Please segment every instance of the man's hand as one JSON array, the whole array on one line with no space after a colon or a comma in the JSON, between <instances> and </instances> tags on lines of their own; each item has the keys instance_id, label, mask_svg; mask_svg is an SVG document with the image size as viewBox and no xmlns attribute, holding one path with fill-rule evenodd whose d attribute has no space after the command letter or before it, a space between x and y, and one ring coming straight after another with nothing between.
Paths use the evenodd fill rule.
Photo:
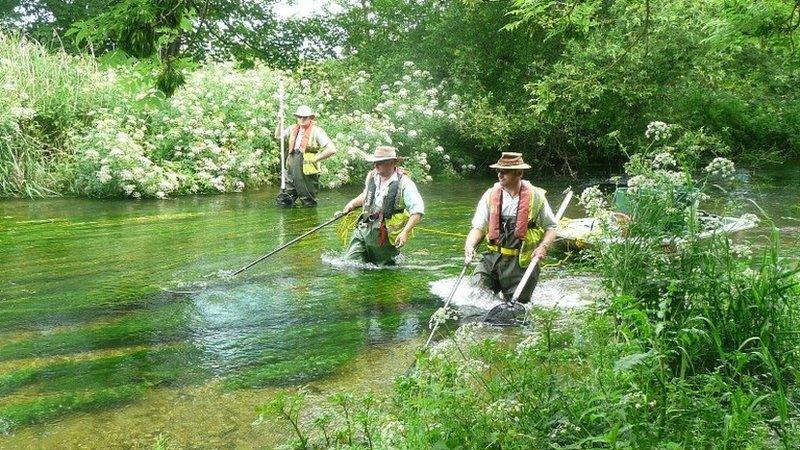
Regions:
<instances>
[{"instance_id":1,"label":"man's hand","mask_svg":"<svg viewBox=\"0 0 800 450\"><path fill-rule=\"evenodd\" d=\"M467 264L472 261L473 258L474 260L475 252L475 247L469 246L465 246L464 251L464 263Z\"/></svg>"},{"instance_id":2,"label":"man's hand","mask_svg":"<svg viewBox=\"0 0 800 450\"><path fill-rule=\"evenodd\" d=\"M342 210L334 212L334 217L336 218L349 214L351 211L351 209L348 204Z\"/></svg>"},{"instance_id":3,"label":"man's hand","mask_svg":"<svg viewBox=\"0 0 800 450\"><path fill-rule=\"evenodd\" d=\"M403 246L407 242L409 233L408 231L404 229L398 235L395 240L395 246L399 248Z\"/></svg>"},{"instance_id":4,"label":"man's hand","mask_svg":"<svg viewBox=\"0 0 800 450\"><path fill-rule=\"evenodd\" d=\"M539 245L534 249L533 254L534 257L540 260L545 258L548 252L548 246L544 245Z\"/></svg>"}]
</instances>

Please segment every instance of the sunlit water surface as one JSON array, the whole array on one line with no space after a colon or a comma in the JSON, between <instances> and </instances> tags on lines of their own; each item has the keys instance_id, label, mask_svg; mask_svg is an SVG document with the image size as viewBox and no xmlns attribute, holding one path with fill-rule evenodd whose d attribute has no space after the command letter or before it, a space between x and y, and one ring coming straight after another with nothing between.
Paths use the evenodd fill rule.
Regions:
<instances>
[{"instance_id":1,"label":"sunlit water surface","mask_svg":"<svg viewBox=\"0 0 800 450\"><path fill-rule=\"evenodd\" d=\"M428 209L422 228L406 248L399 266L384 269L340 260L338 254L344 244L331 225L237 276L229 273L321 223L358 192L356 188L323 192L317 209L278 210L273 205L274 189L244 194L151 201L62 199L0 200L0 448L69 448L152 447L160 434L180 448L270 448L287 437L285 424L268 421L256 423L255 407L272 399L275 393L307 384L318 399L342 390L359 392L391 390L393 378L403 372L428 334L428 319L452 288L462 260L463 239L477 200L490 181L472 181L421 185ZM743 184L712 207L738 213L755 211L751 198L773 216L784 237L785 253L798 255L800 172L791 165L753 175L743 172ZM597 279L559 269L544 270L533 304L567 310L584 306L598 296ZM467 317L496 306L498 299L472 294L467 283L461 283L452 302ZM561 189L575 181L550 179L541 182L555 208L562 198ZM760 245L763 227L740 237ZM566 215L582 215L574 203Z\"/></svg>"}]
</instances>

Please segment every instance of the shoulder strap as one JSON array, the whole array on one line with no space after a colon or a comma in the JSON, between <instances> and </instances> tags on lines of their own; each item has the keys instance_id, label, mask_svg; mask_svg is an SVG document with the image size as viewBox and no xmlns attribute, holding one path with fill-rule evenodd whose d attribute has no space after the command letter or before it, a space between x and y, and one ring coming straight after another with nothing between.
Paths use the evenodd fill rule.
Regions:
<instances>
[{"instance_id":1,"label":"shoulder strap","mask_svg":"<svg viewBox=\"0 0 800 450\"><path fill-rule=\"evenodd\" d=\"M367 176L366 189L366 193L364 205L364 211L368 211L371 206L373 205L375 196L376 194L377 186L375 182L375 171L374 169L369 172Z\"/></svg>"},{"instance_id":2,"label":"shoulder strap","mask_svg":"<svg viewBox=\"0 0 800 450\"><path fill-rule=\"evenodd\" d=\"M490 193L487 199L489 210L489 219L487 239L490 241L494 241L500 237L502 203L502 189L499 183L495 183L495 185L491 188Z\"/></svg>"},{"instance_id":3,"label":"shoulder strap","mask_svg":"<svg viewBox=\"0 0 800 450\"><path fill-rule=\"evenodd\" d=\"M398 178L389 185L387 194L384 201L383 208L383 216L386 220L390 218L397 212L402 212L400 211L396 211L396 206L398 203L398 198L401 194L402 189L400 187L404 171L399 168L396 171Z\"/></svg>"}]
</instances>

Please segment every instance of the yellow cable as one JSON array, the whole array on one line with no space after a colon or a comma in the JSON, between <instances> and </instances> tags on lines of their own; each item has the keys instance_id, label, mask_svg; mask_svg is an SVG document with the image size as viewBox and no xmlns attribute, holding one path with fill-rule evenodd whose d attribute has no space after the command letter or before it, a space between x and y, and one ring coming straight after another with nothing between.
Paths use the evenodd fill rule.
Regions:
<instances>
[{"instance_id":1,"label":"yellow cable","mask_svg":"<svg viewBox=\"0 0 800 450\"><path fill-rule=\"evenodd\" d=\"M413 229L442 235L462 238L466 238L467 236L468 235L442 231L434 229L426 228L417 226Z\"/></svg>"}]
</instances>

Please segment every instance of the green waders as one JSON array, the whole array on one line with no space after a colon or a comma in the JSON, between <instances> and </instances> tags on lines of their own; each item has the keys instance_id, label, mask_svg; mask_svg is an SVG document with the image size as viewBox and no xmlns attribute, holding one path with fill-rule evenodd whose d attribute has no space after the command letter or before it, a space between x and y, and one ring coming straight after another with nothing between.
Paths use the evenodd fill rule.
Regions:
<instances>
[{"instance_id":1,"label":"green waders","mask_svg":"<svg viewBox=\"0 0 800 450\"><path fill-rule=\"evenodd\" d=\"M286 188L283 195L279 196L278 201L281 205L288 206L294 206L295 203L299 203L304 206L313 206L317 204L316 198L319 191L319 174L306 175L303 171L303 153L299 151L291 151L287 158Z\"/></svg>"},{"instance_id":2,"label":"green waders","mask_svg":"<svg viewBox=\"0 0 800 450\"><path fill-rule=\"evenodd\" d=\"M382 247L379 243L380 241L380 220L373 221L364 221L358 224L353 233L343 259L353 260L380 265L394 265L399 252L396 247L387 241Z\"/></svg>"}]
</instances>

